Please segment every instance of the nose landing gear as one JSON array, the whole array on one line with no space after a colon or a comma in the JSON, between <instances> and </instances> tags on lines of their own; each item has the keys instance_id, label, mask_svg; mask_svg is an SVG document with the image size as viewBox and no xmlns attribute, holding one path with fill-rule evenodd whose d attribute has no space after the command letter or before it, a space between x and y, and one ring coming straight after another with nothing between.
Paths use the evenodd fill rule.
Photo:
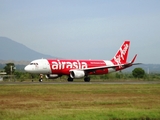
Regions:
<instances>
[{"instance_id":1,"label":"nose landing gear","mask_svg":"<svg viewBox=\"0 0 160 120\"><path fill-rule=\"evenodd\" d=\"M39 82L42 82L43 80L43 74L40 74L40 77Z\"/></svg>"}]
</instances>

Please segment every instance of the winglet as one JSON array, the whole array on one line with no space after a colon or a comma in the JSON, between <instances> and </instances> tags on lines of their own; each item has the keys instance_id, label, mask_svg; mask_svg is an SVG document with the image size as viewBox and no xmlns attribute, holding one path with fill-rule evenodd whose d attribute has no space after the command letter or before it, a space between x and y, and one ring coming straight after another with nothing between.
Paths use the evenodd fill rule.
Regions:
<instances>
[{"instance_id":1,"label":"winglet","mask_svg":"<svg viewBox=\"0 0 160 120\"><path fill-rule=\"evenodd\" d=\"M134 63L135 60L137 56L137 53L132 60L132 61L128 63L123 65L124 67L125 65L125 68L129 67L133 65L138 65L143 63Z\"/></svg>"},{"instance_id":2,"label":"winglet","mask_svg":"<svg viewBox=\"0 0 160 120\"><path fill-rule=\"evenodd\" d=\"M132 60L131 63L135 63L134 62L137 56L137 53Z\"/></svg>"},{"instance_id":3,"label":"winglet","mask_svg":"<svg viewBox=\"0 0 160 120\"><path fill-rule=\"evenodd\" d=\"M143 63L134 63L135 60L137 56L137 54L136 54L130 63L130 64L134 65L138 65Z\"/></svg>"}]
</instances>

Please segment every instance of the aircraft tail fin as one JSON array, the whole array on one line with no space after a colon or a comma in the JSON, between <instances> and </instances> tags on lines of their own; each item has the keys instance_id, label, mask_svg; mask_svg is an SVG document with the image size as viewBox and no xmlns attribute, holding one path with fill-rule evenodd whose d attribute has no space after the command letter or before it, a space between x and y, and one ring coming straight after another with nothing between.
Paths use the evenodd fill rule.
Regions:
<instances>
[{"instance_id":1,"label":"aircraft tail fin","mask_svg":"<svg viewBox=\"0 0 160 120\"><path fill-rule=\"evenodd\" d=\"M128 41L124 41L124 42L121 46L120 48L112 59L111 61L115 64L123 64L127 62L129 48L130 46L130 41L126 40Z\"/></svg>"}]
</instances>

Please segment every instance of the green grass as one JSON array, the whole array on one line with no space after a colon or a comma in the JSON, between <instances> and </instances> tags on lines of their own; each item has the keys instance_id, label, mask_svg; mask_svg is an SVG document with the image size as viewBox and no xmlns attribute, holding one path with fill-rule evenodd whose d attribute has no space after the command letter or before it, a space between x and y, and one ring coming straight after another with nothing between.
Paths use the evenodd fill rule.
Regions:
<instances>
[{"instance_id":1,"label":"green grass","mask_svg":"<svg viewBox=\"0 0 160 120\"><path fill-rule=\"evenodd\" d=\"M57 84L49 85L0 85L0 119L3 120L55 120L89 120L87 119L96 120L124 120L128 119L135 120L159 120L160 116L160 84L153 84L143 85L139 84L133 85L118 85L96 84Z\"/></svg>"}]
</instances>

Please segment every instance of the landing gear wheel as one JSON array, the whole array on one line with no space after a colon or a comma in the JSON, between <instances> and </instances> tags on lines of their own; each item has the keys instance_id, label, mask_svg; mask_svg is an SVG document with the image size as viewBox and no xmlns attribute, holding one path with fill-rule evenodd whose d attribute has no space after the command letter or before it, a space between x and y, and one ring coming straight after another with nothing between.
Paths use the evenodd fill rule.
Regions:
<instances>
[{"instance_id":1,"label":"landing gear wheel","mask_svg":"<svg viewBox=\"0 0 160 120\"><path fill-rule=\"evenodd\" d=\"M68 80L68 82L73 82L73 78L69 77Z\"/></svg>"},{"instance_id":2,"label":"landing gear wheel","mask_svg":"<svg viewBox=\"0 0 160 120\"><path fill-rule=\"evenodd\" d=\"M42 82L43 76L43 74L40 74L40 77L39 82Z\"/></svg>"},{"instance_id":3,"label":"landing gear wheel","mask_svg":"<svg viewBox=\"0 0 160 120\"><path fill-rule=\"evenodd\" d=\"M90 77L85 77L84 80L86 82L90 82Z\"/></svg>"},{"instance_id":4,"label":"landing gear wheel","mask_svg":"<svg viewBox=\"0 0 160 120\"><path fill-rule=\"evenodd\" d=\"M42 82L44 80L40 79L39 78L39 82Z\"/></svg>"}]
</instances>

